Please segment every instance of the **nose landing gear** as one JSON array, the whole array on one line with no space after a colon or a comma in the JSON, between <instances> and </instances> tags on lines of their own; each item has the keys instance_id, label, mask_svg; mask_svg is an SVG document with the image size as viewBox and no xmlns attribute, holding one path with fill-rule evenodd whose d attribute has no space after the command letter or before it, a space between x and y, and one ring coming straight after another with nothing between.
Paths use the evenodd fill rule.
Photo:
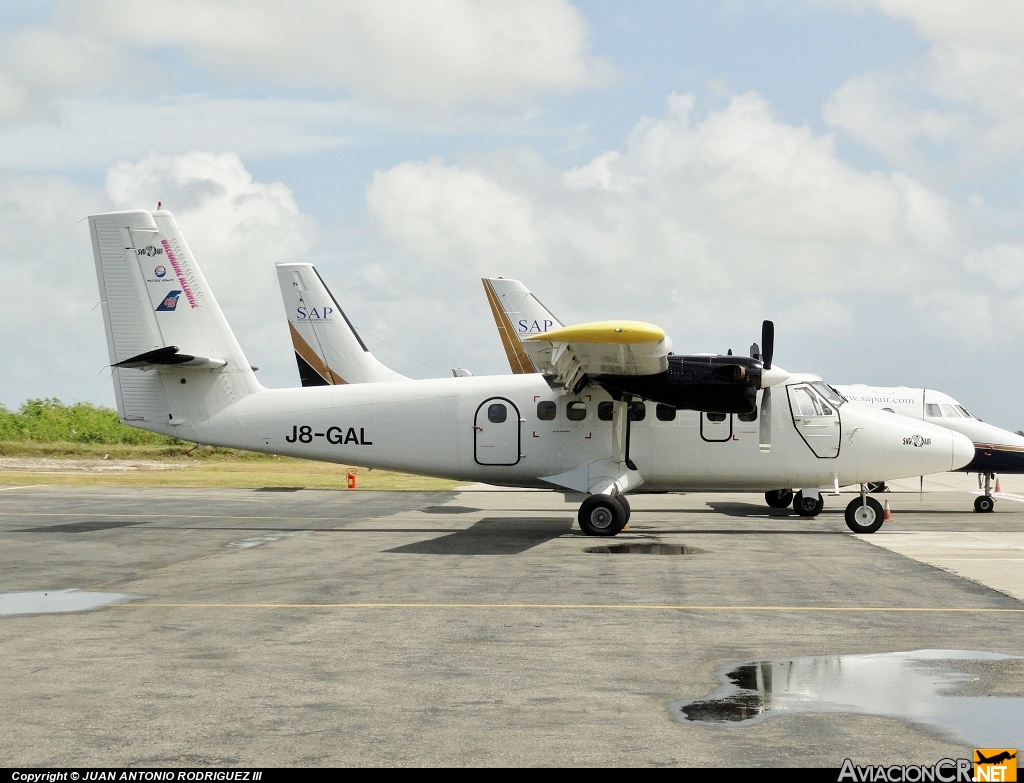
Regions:
<instances>
[{"instance_id":1,"label":"nose landing gear","mask_svg":"<svg viewBox=\"0 0 1024 783\"><path fill-rule=\"evenodd\" d=\"M995 475L992 473L984 473L984 494L976 498L974 502L974 512L987 513L994 511L994 499L992 496L992 481Z\"/></svg>"}]
</instances>

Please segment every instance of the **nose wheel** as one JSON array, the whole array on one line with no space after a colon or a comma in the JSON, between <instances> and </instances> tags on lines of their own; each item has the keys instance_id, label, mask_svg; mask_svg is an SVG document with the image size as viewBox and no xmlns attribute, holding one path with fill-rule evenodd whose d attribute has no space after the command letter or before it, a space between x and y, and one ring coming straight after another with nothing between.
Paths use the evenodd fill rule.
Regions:
<instances>
[{"instance_id":1,"label":"nose wheel","mask_svg":"<svg viewBox=\"0 0 1024 783\"><path fill-rule=\"evenodd\" d=\"M976 498L974 502L974 508L975 512L984 513L988 513L994 511L994 498L987 495L983 495Z\"/></svg>"},{"instance_id":2,"label":"nose wheel","mask_svg":"<svg viewBox=\"0 0 1024 783\"><path fill-rule=\"evenodd\" d=\"M875 532L882 526L884 519L884 512L880 503L876 499L865 496L854 499L847 507L845 513L845 520L850 530L856 533L866 534Z\"/></svg>"},{"instance_id":3,"label":"nose wheel","mask_svg":"<svg viewBox=\"0 0 1024 783\"><path fill-rule=\"evenodd\" d=\"M992 485L994 474L990 473L984 474L984 494L976 498L974 502L974 512L987 513L994 511L994 499L992 495L993 488Z\"/></svg>"}]
</instances>

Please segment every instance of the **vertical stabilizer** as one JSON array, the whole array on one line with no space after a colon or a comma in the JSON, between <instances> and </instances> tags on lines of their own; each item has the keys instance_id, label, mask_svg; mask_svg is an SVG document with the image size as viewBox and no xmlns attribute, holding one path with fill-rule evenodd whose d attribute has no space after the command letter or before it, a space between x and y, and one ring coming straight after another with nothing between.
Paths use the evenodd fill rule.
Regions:
<instances>
[{"instance_id":1,"label":"vertical stabilizer","mask_svg":"<svg viewBox=\"0 0 1024 783\"><path fill-rule=\"evenodd\" d=\"M523 338L538 335L563 325L519 280L500 278L484 278L482 281L499 335L513 374L538 373L537 366L529 352L540 348L522 342Z\"/></svg>"},{"instance_id":2,"label":"vertical stabilizer","mask_svg":"<svg viewBox=\"0 0 1024 783\"><path fill-rule=\"evenodd\" d=\"M282 295L289 323L289 329L302 386L328 385L403 380L408 378L391 370L376 359L368 349L312 264L304 263L281 263L276 265Z\"/></svg>"},{"instance_id":3,"label":"vertical stabilizer","mask_svg":"<svg viewBox=\"0 0 1024 783\"><path fill-rule=\"evenodd\" d=\"M194 426L260 388L252 370L170 212L126 211L89 216L89 221L119 415L126 424L192 440Z\"/></svg>"}]
</instances>

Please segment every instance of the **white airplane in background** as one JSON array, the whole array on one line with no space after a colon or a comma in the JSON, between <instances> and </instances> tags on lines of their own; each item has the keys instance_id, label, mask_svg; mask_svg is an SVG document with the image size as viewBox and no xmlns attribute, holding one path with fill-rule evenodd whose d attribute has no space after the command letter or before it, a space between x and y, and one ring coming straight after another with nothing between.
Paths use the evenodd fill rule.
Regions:
<instances>
[{"instance_id":1,"label":"white airplane in background","mask_svg":"<svg viewBox=\"0 0 1024 783\"><path fill-rule=\"evenodd\" d=\"M956 470L984 475L984 493L973 502L976 512L991 512L995 506L991 488L997 472L1024 473L1024 437L983 422L973 416L953 398L933 390L902 387L868 387L864 385L831 385L848 401L866 404L881 410L928 422L959 432L972 440L975 452L972 461ZM536 372L525 349L531 339L562 324L520 281L496 278L483 280L484 289L513 373ZM771 507L784 508L792 502L800 514L812 510L805 494L784 489L765 492L766 500ZM806 413L794 406L794 416ZM884 481L869 482L884 487Z\"/></svg>"},{"instance_id":2,"label":"white airplane in background","mask_svg":"<svg viewBox=\"0 0 1024 783\"><path fill-rule=\"evenodd\" d=\"M931 389L900 387L873 387L859 385L836 385L836 389L847 399L908 417L922 420L957 431L971 439L975 448L975 455L971 462L958 470L967 473L978 473L984 480L983 493L974 500L974 509L978 512L990 512L994 510L993 483L998 473L1024 474L1024 437L984 422L969 413L965 407L948 395Z\"/></svg>"},{"instance_id":3,"label":"white airplane in background","mask_svg":"<svg viewBox=\"0 0 1024 783\"><path fill-rule=\"evenodd\" d=\"M577 517L582 530L589 535L615 536L628 521L627 491L741 490L857 484L881 477L895 478L949 470L965 465L974 456L970 440L950 430L830 397L828 386L771 367L772 329L764 324L764 361L739 357L706 357L698 372L673 378L659 390L650 377L669 372L668 338L657 327L627 321L585 325L545 334L552 378L539 374L393 381L269 390L259 384L170 211L118 211L90 216L89 221L119 418L125 424L199 443L508 486L550 488L587 494ZM639 422L640 408L608 393L605 386L645 385L666 398L714 398L715 406L752 415L759 390L762 398L761 433L775 429L776 440L766 452L755 432L733 440L733 447L715 454L716 441L731 439L725 430L689 427L668 403ZM790 399L814 401L827 414L796 420L781 406L771 409L771 387L779 386ZM852 521L866 532L881 525L881 507L863 493ZM805 446L808 437L820 454Z\"/></svg>"},{"instance_id":4,"label":"white airplane in background","mask_svg":"<svg viewBox=\"0 0 1024 783\"><path fill-rule=\"evenodd\" d=\"M331 378L341 377L355 383L372 381L377 368L381 366L368 350L347 317L337 317L343 311L319 274L309 264L278 264L279 280L303 386L324 385ZM545 334L561 324L519 281L485 279L484 284L501 339L516 374L538 372L518 334ZM738 440L741 434L752 435L755 429L749 423L756 418L756 410L750 414L737 414L736 433L721 426L727 415L710 412L701 422L702 438L710 443ZM821 493L804 491L796 507L803 516L814 516L822 509ZM822 435L811 434L825 422L821 419L801 430L814 451L822 448ZM861 501L850 513L853 529L864 530L867 501ZM646 404L639 400L630 402L630 422L646 420ZM315 338L304 340L298 335L310 322L308 312L311 308L317 311ZM791 490L780 505L781 492L767 492L765 497L777 507L785 507L794 498ZM610 400L598 401L598 416L606 420L612 417ZM655 410L661 420L677 415L662 404ZM329 368L311 378L308 371L311 363ZM822 383L819 387L834 401L837 397ZM808 404L802 393L794 392L800 404ZM826 407L818 400L823 409L815 415L825 415ZM729 435L724 439L712 437L716 433ZM295 297L296 288L303 289L300 298ZM709 357L697 357L703 366ZM508 316L514 310L515 324ZM312 349L315 355L304 360ZM758 431L762 444L766 438ZM697 417L692 412L681 416ZM815 377L811 381L817 384L821 380Z\"/></svg>"}]
</instances>

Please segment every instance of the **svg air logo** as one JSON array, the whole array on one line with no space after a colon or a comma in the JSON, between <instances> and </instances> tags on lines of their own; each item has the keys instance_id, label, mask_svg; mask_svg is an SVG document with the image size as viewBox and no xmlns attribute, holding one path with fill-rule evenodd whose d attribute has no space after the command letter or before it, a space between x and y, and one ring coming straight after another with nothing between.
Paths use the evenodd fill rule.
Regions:
<instances>
[{"instance_id":1,"label":"svg air logo","mask_svg":"<svg viewBox=\"0 0 1024 783\"><path fill-rule=\"evenodd\" d=\"M974 753L974 781L993 781L1006 782L1017 781L1017 749L1007 749L975 748Z\"/></svg>"},{"instance_id":2,"label":"svg air logo","mask_svg":"<svg viewBox=\"0 0 1024 783\"><path fill-rule=\"evenodd\" d=\"M924 437L920 435L915 435L911 437L907 437L903 439L903 445L910 445L918 448L931 445L932 442L930 438Z\"/></svg>"}]
</instances>

